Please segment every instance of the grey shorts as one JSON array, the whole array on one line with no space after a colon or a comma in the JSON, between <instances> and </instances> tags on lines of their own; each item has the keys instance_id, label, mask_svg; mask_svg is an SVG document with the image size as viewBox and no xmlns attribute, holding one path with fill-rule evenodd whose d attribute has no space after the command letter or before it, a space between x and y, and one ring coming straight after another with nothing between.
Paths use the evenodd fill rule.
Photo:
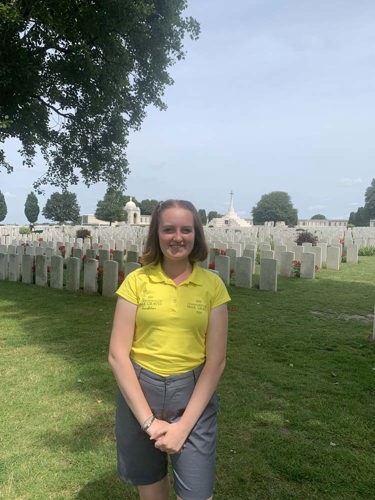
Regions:
<instances>
[{"instance_id":1,"label":"grey shorts","mask_svg":"<svg viewBox=\"0 0 375 500\"><path fill-rule=\"evenodd\" d=\"M216 446L217 416L217 396L214 394L189 436L181 453L169 455L174 481L174 489L177 495L184 500L205 500L213 494ZM118 466L119 477L124 481L137 486L151 484L160 480L168 473L168 454L155 448L154 443L141 428L119 390L117 402L116 421L116 435ZM178 421L187 406L203 365L190 372L166 377L162 377L141 367L133 362L134 367L140 384L153 413L157 418L172 422Z\"/></svg>"}]
</instances>

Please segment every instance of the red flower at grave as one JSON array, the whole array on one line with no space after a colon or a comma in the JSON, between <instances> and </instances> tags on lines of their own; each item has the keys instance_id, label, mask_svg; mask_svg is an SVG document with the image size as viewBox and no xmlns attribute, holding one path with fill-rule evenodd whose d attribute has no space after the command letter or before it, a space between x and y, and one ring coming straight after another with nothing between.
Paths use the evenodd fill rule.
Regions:
<instances>
[{"instance_id":1,"label":"red flower at grave","mask_svg":"<svg viewBox=\"0 0 375 500\"><path fill-rule=\"evenodd\" d=\"M87 256L86 253L83 257L83 261L86 261L87 260Z\"/></svg>"},{"instance_id":2,"label":"red flower at grave","mask_svg":"<svg viewBox=\"0 0 375 500\"><path fill-rule=\"evenodd\" d=\"M119 285L123 282L125 278L125 274L124 271L119 271L118 276L118 283Z\"/></svg>"},{"instance_id":3,"label":"red flower at grave","mask_svg":"<svg viewBox=\"0 0 375 500\"><path fill-rule=\"evenodd\" d=\"M226 250L221 249L220 251L220 255L226 255Z\"/></svg>"},{"instance_id":4,"label":"red flower at grave","mask_svg":"<svg viewBox=\"0 0 375 500\"><path fill-rule=\"evenodd\" d=\"M47 266L47 273L50 273L51 271L51 267L49 266Z\"/></svg>"},{"instance_id":5,"label":"red flower at grave","mask_svg":"<svg viewBox=\"0 0 375 500\"><path fill-rule=\"evenodd\" d=\"M102 244L99 244L98 247L100 249L102 249Z\"/></svg>"},{"instance_id":6,"label":"red flower at grave","mask_svg":"<svg viewBox=\"0 0 375 500\"><path fill-rule=\"evenodd\" d=\"M99 260L99 255L96 255L95 258L97 260Z\"/></svg>"},{"instance_id":7,"label":"red flower at grave","mask_svg":"<svg viewBox=\"0 0 375 500\"><path fill-rule=\"evenodd\" d=\"M125 248L123 251L124 255L126 255L127 250Z\"/></svg>"},{"instance_id":8,"label":"red flower at grave","mask_svg":"<svg viewBox=\"0 0 375 500\"><path fill-rule=\"evenodd\" d=\"M215 269L215 264L212 260L212 262L210 262L208 267L210 268L208 269Z\"/></svg>"},{"instance_id":9,"label":"red flower at grave","mask_svg":"<svg viewBox=\"0 0 375 500\"><path fill-rule=\"evenodd\" d=\"M110 250L110 254L113 254L114 253L114 249L111 248Z\"/></svg>"},{"instance_id":10,"label":"red flower at grave","mask_svg":"<svg viewBox=\"0 0 375 500\"><path fill-rule=\"evenodd\" d=\"M232 277L235 273L235 272L234 268L231 268L230 271L230 277Z\"/></svg>"},{"instance_id":11,"label":"red flower at grave","mask_svg":"<svg viewBox=\"0 0 375 500\"><path fill-rule=\"evenodd\" d=\"M43 241L43 237L39 237L38 240L39 242Z\"/></svg>"}]
</instances>

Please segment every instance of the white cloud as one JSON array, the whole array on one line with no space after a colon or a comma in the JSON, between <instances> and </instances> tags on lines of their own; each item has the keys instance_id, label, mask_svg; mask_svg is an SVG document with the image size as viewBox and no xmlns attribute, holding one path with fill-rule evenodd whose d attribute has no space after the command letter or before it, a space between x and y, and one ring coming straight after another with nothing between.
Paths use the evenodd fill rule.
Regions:
<instances>
[{"instance_id":1,"label":"white cloud","mask_svg":"<svg viewBox=\"0 0 375 500\"><path fill-rule=\"evenodd\" d=\"M359 178L344 178L340 179L339 183L344 186L352 186L358 184L362 184L363 181L362 178L358 177Z\"/></svg>"},{"instance_id":2,"label":"white cloud","mask_svg":"<svg viewBox=\"0 0 375 500\"><path fill-rule=\"evenodd\" d=\"M350 203L349 206L358 206L361 204L357 202L352 202L354 203Z\"/></svg>"},{"instance_id":3,"label":"white cloud","mask_svg":"<svg viewBox=\"0 0 375 500\"><path fill-rule=\"evenodd\" d=\"M13 194L9 192L4 192L4 197L9 198L16 198L16 195Z\"/></svg>"}]
</instances>

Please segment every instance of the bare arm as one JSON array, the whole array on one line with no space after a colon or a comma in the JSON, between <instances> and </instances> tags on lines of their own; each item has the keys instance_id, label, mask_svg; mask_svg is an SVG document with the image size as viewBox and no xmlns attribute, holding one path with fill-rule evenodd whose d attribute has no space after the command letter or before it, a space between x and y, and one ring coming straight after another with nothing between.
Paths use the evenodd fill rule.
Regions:
<instances>
[{"instance_id":1,"label":"bare arm","mask_svg":"<svg viewBox=\"0 0 375 500\"><path fill-rule=\"evenodd\" d=\"M110 342L109 355L108 360L118 384L119 388L127 403L140 425L152 414L150 407L143 393L129 356L133 340L137 306L119 297L117 301ZM155 420L148 432L149 434L153 430L157 430L162 434L162 428L166 425L170 425L165 422Z\"/></svg>"},{"instance_id":2,"label":"bare arm","mask_svg":"<svg viewBox=\"0 0 375 500\"><path fill-rule=\"evenodd\" d=\"M224 304L212 310L210 314L206 342L206 360L205 365L200 375L190 400L180 420L176 423L170 425L164 435L158 437L158 429L154 429L151 433L151 438L156 439L156 447L171 453L175 453L180 451L189 434L206 407L216 388L225 366L226 358L226 353L228 322L227 304Z\"/></svg>"}]
</instances>

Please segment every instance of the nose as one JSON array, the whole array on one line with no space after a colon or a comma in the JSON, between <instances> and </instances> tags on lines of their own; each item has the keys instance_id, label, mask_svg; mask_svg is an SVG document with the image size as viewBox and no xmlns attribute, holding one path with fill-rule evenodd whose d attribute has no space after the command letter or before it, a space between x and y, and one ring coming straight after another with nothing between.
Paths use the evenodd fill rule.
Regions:
<instances>
[{"instance_id":1,"label":"nose","mask_svg":"<svg viewBox=\"0 0 375 500\"><path fill-rule=\"evenodd\" d=\"M174 236L174 240L176 241L180 241L182 240L182 236L180 231L178 230L177 229Z\"/></svg>"}]
</instances>

